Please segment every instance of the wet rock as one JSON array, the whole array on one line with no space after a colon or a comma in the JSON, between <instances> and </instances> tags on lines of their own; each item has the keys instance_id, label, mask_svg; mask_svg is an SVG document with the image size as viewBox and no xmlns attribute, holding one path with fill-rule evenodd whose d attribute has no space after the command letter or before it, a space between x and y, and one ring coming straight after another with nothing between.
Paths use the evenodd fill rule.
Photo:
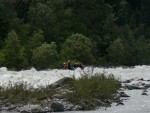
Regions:
<instances>
[{"instance_id":1,"label":"wet rock","mask_svg":"<svg viewBox=\"0 0 150 113\"><path fill-rule=\"evenodd\" d=\"M147 88L150 88L150 84L147 84L143 87Z\"/></svg>"},{"instance_id":2,"label":"wet rock","mask_svg":"<svg viewBox=\"0 0 150 113\"><path fill-rule=\"evenodd\" d=\"M44 109L43 107L45 113L46 112L47 113L48 111L48 113L52 111L51 108L50 109L47 105Z\"/></svg>"},{"instance_id":3,"label":"wet rock","mask_svg":"<svg viewBox=\"0 0 150 113\"><path fill-rule=\"evenodd\" d=\"M145 92L143 92L142 95L149 95Z\"/></svg>"},{"instance_id":4,"label":"wet rock","mask_svg":"<svg viewBox=\"0 0 150 113\"><path fill-rule=\"evenodd\" d=\"M63 97L59 94L54 94L51 98L63 99Z\"/></svg>"},{"instance_id":5,"label":"wet rock","mask_svg":"<svg viewBox=\"0 0 150 113\"><path fill-rule=\"evenodd\" d=\"M25 110L21 110L20 113L31 113L31 111Z\"/></svg>"},{"instance_id":6,"label":"wet rock","mask_svg":"<svg viewBox=\"0 0 150 113\"><path fill-rule=\"evenodd\" d=\"M120 105L124 105L125 104L121 101L119 102L117 102L116 106Z\"/></svg>"},{"instance_id":7,"label":"wet rock","mask_svg":"<svg viewBox=\"0 0 150 113\"><path fill-rule=\"evenodd\" d=\"M134 84L132 85L126 84L124 87L129 90L138 89L142 89L145 88Z\"/></svg>"},{"instance_id":8,"label":"wet rock","mask_svg":"<svg viewBox=\"0 0 150 113\"><path fill-rule=\"evenodd\" d=\"M136 80L138 81L144 81L144 79L142 78L138 79Z\"/></svg>"},{"instance_id":9,"label":"wet rock","mask_svg":"<svg viewBox=\"0 0 150 113\"><path fill-rule=\"evenodd\" d=\"M145 83L141 83L142 87L143 86L147 85Z\"/></svg>"},{"instance_id":10,"label":"wet rock","mask_svg":"<svg viewBox=\"0 0 150 113\"><path fill-rule=\"evenodd\" d=\"M119 93L120 97L130 97L130 96L123 92L121 92Z\"/></svg>"},{"instance_id":11,"label":"wet rock","mask_svg":"<svg viewBox=\"0 0 150 113\"><path fill-rule=\"evenodd\" d=\"M40 105L27 105L25 106L24 106L20 108L20 112L28 112L31 113L29 112L36 113L43 113L43 111Z\"/></svg>"},{"instance_id":12,"label":"wet rock","mask_svg":"<svg viewBox=\"0 0 150 113\"><path fill-rule=\"evenodd\" d=\"M65 77L52 84L49 86L54 88L63 87L65 85L70 84L68 83L74 79L67 77Z\"/></svg>"},{"instance_id":13,"label":"wet rock","mask_svg":"<svg viewBox=\"0 0 150 113\"><path fill-rule=\"evenodd\" d=\"M1 110L4 111L8 111L8 107L2 107Z\"/></svg>"},{"instance_id":14,"label":"wet rock","mask_svg":"<svg viewBox=\"0 0 150 113\"><path fill-rule=\"evenodd\" d=\"M53 102L51 105L51 107L52 111L57 112L64 111L64 105L60 103L56 102Z\"/></svg>"},{"instance_id":15,"label":"wet rock","mask_svg":"<svg viewBox=\"0 0 150 113\"><path fill-rule=\"evenodd\" d=\"M132 90L132 87L130 85L126 84L124 84L126 85L122 87L129 90Z\"/></svg>"},{"instance_id":16,"label":"wet rock","mask_svg":"<svg viewBox=\"0 0 150 113\"><path fill-rule=\"evenodd\" d=\"M126 80L121 83L129 83L133 80Z\"/></svg>"},{"instance_id":17,"label":"wet rock","mask_svg":"<svg viewBox=\"0 0 150 113\"><path fill-rule=\"evenodd\" d=\"M44 112L40 106L35 106L37 107L32 107L31 110L32 113L43 113Z\"/></svg>"},{"instance_id":18,"label":"wet rock","mask_svg":"<svg viewBox=\"0 0 150 113\"><path fill-rule=\"evenodd\" d=\"M14 105L12 105L8 107L8 111L11 111L16 109L18 107Z\"/></svg>"}]
</instances>

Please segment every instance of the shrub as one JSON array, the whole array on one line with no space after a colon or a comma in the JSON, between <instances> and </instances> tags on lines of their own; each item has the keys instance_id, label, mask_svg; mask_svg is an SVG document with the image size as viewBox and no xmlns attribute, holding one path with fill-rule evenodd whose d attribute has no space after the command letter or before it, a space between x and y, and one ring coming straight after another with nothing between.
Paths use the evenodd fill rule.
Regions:
<instances>
[{"instance_id":1,"label":"shrub","mask_svg":"<svg viewBox=\"0 0 150 113\"><path fill-rule=\"evenodd\" d=\"M82 104L82 105L85 109L92 109L98 105L94 104L93 106L93 103L96 103L96 99L104 101L106 100L113 99L117 91L120 87L121 86L118 80L116 79L115 79L113 75L108 75L107 77L104 73L102 74L95 74L94 76L90 76L84 75L80 78L73 81L71 86L73 90L73 92L68 93L67 96L68 96L70 101L76 104ZM88 101L85 105L81 102L84 100Z\"/></svg>"},{"instance_id":2,"label":"shrub","mask_svg":"<svg viewBox=\"0 0 150 113\"><path fill-rule=\"evenodd\" d=\"M33 50L33 54L32 59L33 66L35 66L35 68L40 69L45 69L51 67L53 67L54 64L57 63L58 59L58 54L56 48L56 44L52 42L51 44L46 44L46 43L39 47Z\"/></svg>"},{"instance_id":3,"label":"shrub","mask_svg":"<svg viewBox=\"0 0 150 113\"><path fill-rule=\"evenodd\" d=\"M38 88L32 88L34 87L30 85L25 82L20 82L13 84L11 82L7 85L9 86L1 87L0 90L0 96L2 101L5 101L6 100L12 103L12 104L24 102L39 103L40 101L40 99L45 98L47 98L51 96L55 93L55 90L51 88L42 86Z\"/></svg>"}]
</instances>

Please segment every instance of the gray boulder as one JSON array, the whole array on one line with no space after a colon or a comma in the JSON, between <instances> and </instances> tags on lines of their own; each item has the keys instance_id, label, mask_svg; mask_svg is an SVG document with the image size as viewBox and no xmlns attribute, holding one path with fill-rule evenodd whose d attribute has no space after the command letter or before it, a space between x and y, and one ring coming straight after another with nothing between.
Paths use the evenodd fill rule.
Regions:
<instances>
[{"instance_id":1,"label":"gray boulder","mask_svg":"<svg viewBox=\"0 0 150 113\"><path fill-rule=\"evenodd\" d=\"M53 102L51 105L51 107L52 111L57 112L64 111L64 105L60 103L56 102Z\"/></svg>"},{"instance_id":2,"label":"gray boulder","mask_svg":"<svg viewBox=\"0 0 150 113\"><path fill-rule=\"evenodd\" d=\"M74 79L67 77L65 77L61 79L49 86L54 88L63 87L65 85L70 84L68 83Z\"/></svg>"},{"instance_id":3,"label":"gray boulder","mask_svg":"<svg viewBox=\"0 0 150 113\"><path fill-rule=\"evenodd\" d=\"M130 97L130 96L123 92L121 92L119 93L120 97Z\"/></svg>"}]
</instances>

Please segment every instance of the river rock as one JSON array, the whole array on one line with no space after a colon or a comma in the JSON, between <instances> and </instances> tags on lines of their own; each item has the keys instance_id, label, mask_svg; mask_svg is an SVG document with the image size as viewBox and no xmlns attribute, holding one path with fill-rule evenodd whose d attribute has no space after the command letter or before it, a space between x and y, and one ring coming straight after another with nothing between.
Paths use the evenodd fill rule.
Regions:
<instances>
[{"instance_id":1,"label":"river rock","mask_svg":"<svg viewBox=\"0 0 150 113\"><path fill-rule=\"evenodd\" d=\"M146 84L144 87L147 89L148 88L150 88L150 84Z\"/></svg>"},{"instance_id":2,"label":"river rock","mask_svg":"<svg viewBox=\"0 0 150 113\"><path fill-rule=\"evenodd\" d=\"M20 113L31 113L31 111L25 110L21 110Z\"/></svg>"},{"instance_id":3,"label":"river rock","mask_svg":"<svg viewBox=\"0 0 150 113\"><path fill-rule=\"evenodd\" d=\"M145 92L143 92L142 95L149 95Z\"/></svg>"},{"instance_id":4,"label":"river rock","mask_svg":"<svg viewBox=\"0 0 150 113\"><path fill-rule=\"evenodd\" d=\"M121 92L119 93L120 97L130 97L130 96L123 92Z\"/></svg>"},{"instance_id":5,"label":"river rock","mask_svg":"<svg viewBox=\"0 0 150 113\"><path fill-rule=\"evenodd\" d=\"M52 111L57 112L64 111L64 105L60 103L56 102L53 102L51 105L51 107Z\"/></svg>"},{"instance_id":6,"label":"river rock","mask_svg":"<svg viewBox=\"0 0 150 113\"><path fill-rule=\"evenodd\" d=\"M125 104L121 101L120 101L118 102L117 102L116 106L120 105L124 105Z\"/></svg>"},{"instance_id":7,"label":"river rock","mask_svg":"<svg viewBox=\"0 0 150 113\"><path fill-rule=\"evenodd\" d=\"M71 81L74 79L67 77L65 77L52 84L49 86L54 88L63 87L65 85L66 85Z\"/></svg>"},{"instance_id":8,"label":"river rock","mask_svg":"<svg viewBox=\"0 0 150 113\"><path fill-rule=\"evenodd\" d=\"M142 89L145 88L134 84L133 85L125 84L125 86L124 87L129 90L138 89Z\"/></svg>"},{"instance_id":9,"label":"river rock","mask_svg":"<svg viewBox=\"0 0 150 113\"><path fill-rule=\"evenodd\" d=\"M29 112L34 113L43 113L43 111L40 105L27 105L25 106L24 106L20 108L20 112L23 112L28 113L26 112L31 113Z\"/></svg>"}]
</instances>

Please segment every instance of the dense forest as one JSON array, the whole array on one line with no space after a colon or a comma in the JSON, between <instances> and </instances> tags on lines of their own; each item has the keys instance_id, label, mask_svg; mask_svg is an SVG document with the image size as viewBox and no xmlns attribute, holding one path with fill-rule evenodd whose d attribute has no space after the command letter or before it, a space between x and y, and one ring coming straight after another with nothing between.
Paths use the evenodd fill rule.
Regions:
<instances>
[{"instance_id":1,"label":"dense forest","mask_svg":"<svg viewBox=\"0 0 150 113\"><path fill-rule=\"evenodd\" d=\"M0 66L5 66L11 69L26 69L33 66L38 69L55 68L60 67L63 62L68 60L82 62L87 65L125 65L129 66L138 65L145 65L150 64L150 0L0 0Z\"/></svg>"}]
</instances>

